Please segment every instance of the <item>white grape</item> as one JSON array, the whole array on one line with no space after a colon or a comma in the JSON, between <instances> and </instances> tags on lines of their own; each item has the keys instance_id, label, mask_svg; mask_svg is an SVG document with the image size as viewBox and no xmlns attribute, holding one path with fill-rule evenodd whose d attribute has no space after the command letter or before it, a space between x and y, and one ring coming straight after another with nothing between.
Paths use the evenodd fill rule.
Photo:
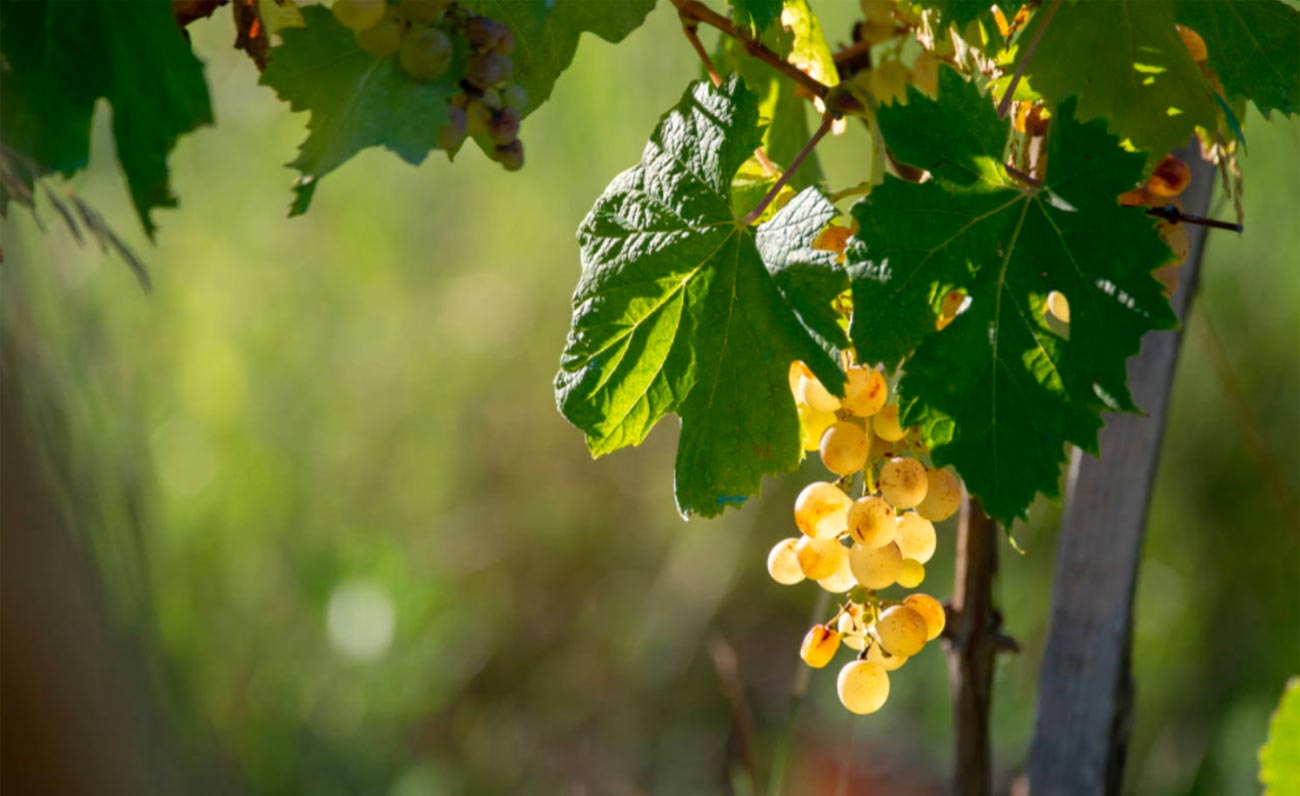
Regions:
<instances>
[{"instance_id":1,"label":"white grape","mask_svg":"<svg viewBox=\"0 0 1300 796\"><path fill-rule=\"evenodd\" d=\"M868 417L877 413L884 404L887 397L888 387L883 375L873 368L859 366L848 369L845 387L845 396L842 401L843 408L857 417Z\"/></svg>"},{"instance_id":2,"label":"white grape","mask_svg":"<svg viewBox=\"0 0 1300 796\"><path fill-rule=\"evenodd\" d=\"M899 517L896 529L895 540L905 558L912 559L922 564L928 562L935 552L937 545L937 539L934 525L928 520L913 512L908 512Z\"/></svg>"},{"instance_id":3,"label":"white grape","mask_svg":"<svg viewBox=\"0 0 1300 796\"><path fill-rule=\"evenodd\" d=\"M826 625L818 624L809 630L801 645L800 656L811 668L822 668L832 659L840 644L840 636L835 630Z\"/></svg>"},{"instance_id":4,"label":"white grape","mask_svg":"<svg viewBox=\"0 0 1300 796\"><path fill-rule=\"evenodd\" d=\"M837 692L843 707L856 714L863 715L873 713L881 708L889 697L889 678L885 669L879 664L867 661L855 660L842 667L837 679Z\"/></svg>"},{"instance_id":5,"label":"white grape","mask_svg":"<svg viewBox=\"0 0 1300 796\"><path fill-rule=\"evenodd\" d=\"M796 392L797 399L812 408L822 411L834 412L840 408L840 402L811 372L801 373Z\"/></svg>"},{"instance_id":6,"label":"white grape","mask_svg":"<svg viewBox=\"0 0 1300 796\"><path fill-rule=\"evenodd\" d=\"M921 651L928 639L928 628L921 614L908 605L895 605L882 612L875 624L875 631L884 649L892 654L910 657Z\"/></svg>"},{"instance_id":7,"label":"white grape","mask_svg":"<svg viewBox=\"0 0 1300 796\"><path fill-rule=\"evenodd\" d=\"M825 590L832 593L844 593L855 587L857 582L853 574L846 555L842 557L840 565L832 575L817 581L818 585Z\"/></svg>"},{"instance_id":8,"label":"white grape","mask_svg":"<svg viewBox=\"0 0 1300 796\"><path fill-rule=\"evenodd\" d=\"M796 548L799 538L791 537L782 540L772 547L767 560L768 573L775 582L784 585L792 585L800 582L806 578L799 564Z\"/></svg>"},{"instance_id":9,"label":"white grape","mask_svg":"<svg viewBox=\"0 0 1300 796\"><path fill-rule=\"evenodd\" d=\"M898 577L897 584L905 588L914 588L920 585L924 581L925 575L925 569L924 565L912 558L904 558L902 568Z\"/></svg>"},{"instance_id":10,"label":"white grape","mask_svg":"<svg viewBox=\"0 0 1300 796\"><path fill-rule=\"evenodd\" d=\"M878 664L887 671L894 671L902 667L908 659L906 656L897 655L893 655L885 651L879 643L874 643L868 652L867 657L867 661Z\"/></svg>"},{"instance_id":11,"label":"white grape","mask_svg":"<svg viewBox=\"0 0 1300 796\"><path fill-rule=\"evenodd\" d=\"M893 584L901 571L903 558L897 544L891 543L875 548L867 548L856 544L849 553L849 561L852 572L859 583L868 589L883 589Z\"/></svg>"},{"instance_id":12,"label":"white grape","mask_svg":"<svg viewBox=\"0 0 1300 796\"><path fill-rule=\"evenodd\" d=\"M847 513L852 504L852 499L837 486L827 482L813 482L805 487L797 497L794 508L794 517L796 524L804 534L817 539L833 539L847 529Z\"/></svg>"},{"instance_id":13,"label":"white grape","mask_svg":"<svg viewBox=\"0 0 1300 796\"><path fill-rule=\"evenodd\" d=\"M826 412L815 410L805 406L799 406L798 410L801 432L801 445L805 451L819 451L822 438L827 429L837 422L837 418L834 412Z\"/></svg>"},{"instance_id":14,"label":"white grape","mask_svg":"<svg viewBox=\"0 0 1300 796\"><path fill-rule=\"evenodd\" d=\"M882 496L897 509L915 508L924 498L928 487L925 468L917 459L909 457L896 457L886 462L881 468L878 483Z\"/></svg>"},{"instance_id":15,"label":"white grape","mask_svg":"<svg viewBox=\"0 0 1300 796\"><path fill-rule=\"evenodd\" d=\"M820 440L820 455L824 466L834 474L842 476L857 472L864 468L870 448L870 440L862 427L853 422L841 421L830 426Z\"/></svg>"},{"instance_id":16,"label":"white grape","mask_svg":"<svg viewBox=\"0 0 1300 796\"><path fill-rule=\"evenodd\" d=\"M932 640L938 637L944 630L946 623L946 613L941 603L933 597L926 594L917 593L906 596L903 603L918 613L924 620L927 630L927 640Z\"/></svg>"},{"instance_id":17,"label":"white grape","mask_svg":"<svg viewBox=\"0 0 1300 796\"><path fill-rule=\"evenodd\" d=\"M900 441L905 435L905 430L901 427L899 419L899 409L897 404L891 404L886 406L872 417L873 430L878 438L891 442Z\"/></svg>"},{"instance_id":18,"label":"white grape","mask_svg":"<svg viewBox=\"0 0 1300 796\"><path fill-rule=\"evenodd\" d=\"M925 498L916 507L917 513L929 520L936 522L944 520L955 514L960 505L962 494L961 485L955 475L944 469L927 469L926 473L927 487Z\"/></svg>"},{"instance_id":19,"label":"white grape","mask_svg":"<svg viewBox=\"0 0 1300 796\"><path fill-rule=\"evenodd\" d=\"M892 506L881 497L865 497L854 502L847 514L848 530L855 541L867 548L875 548L885 545L894 540L896 529L896 515Z\"/></svg>"},{"instance_id":20,"label":"white grape","mask_svg":"<svg viewBox=\"0 0 1300 796\"><path fill-rule=\"evenodd\" d=\"M836 539L816 539L805 536L796 544L796 555L801 569L806 577L813 580L820 580L834 575L848 552Z\"/></svg>"}]
</instances>

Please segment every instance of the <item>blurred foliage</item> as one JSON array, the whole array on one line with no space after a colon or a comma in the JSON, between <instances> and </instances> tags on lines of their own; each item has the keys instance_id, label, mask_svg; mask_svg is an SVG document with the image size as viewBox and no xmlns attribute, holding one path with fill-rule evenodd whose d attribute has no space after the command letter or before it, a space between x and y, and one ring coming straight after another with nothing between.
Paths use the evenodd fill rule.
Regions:
<instances>
[{"instance_id":1,"label":"blurred foliage","mask_svg":"<svg viewBox=\"0 0 1300 796\"><path fill-rule=\"evenodd\" d=\"M618 48L588 37L552 101L530 119L528 169L508 175L475 153L413 169L373 149L345 167L318 192L311 215L287 221L286 163L304 134L305 117L288 116L229 41L225 16L193 26L220 124L185 138L171 162L182 209L160 214L156 247L135 236L156 287L146 295L121 263L19 213L4 226L6 264L0 275L4 328L77 525L93 541L122 622L154 652L155 679L203 787L271 794L724 794L744 779L746 753L766 766L789 704L798 646L816 595L771 584L763 567L768 545L789 532L791 497L814 471L769 485L765 497L716 521L680 522L671 500L674 423L664 422L643 447L596 462L555 411L551 388L578 271L574 228L612 175L635 162L648 132L698 70L667 8ZM1255 794L1257 752L1282 683L1300 668L1296 451L1300 438L1300 237L1299 124L1248 119L1246 235L1212 234L1200 301L1188 328L1139 586L1135 658L1139 702L1128 789L1141 794ZM851 792L941 793L951 744L945 661L937 648L917 657L883 713L853 723L836 704L832 673L816 673L798 722L789 793L833 793L842 760L852 759ZM1026 753L1050 596L1058 505L1042 501L1018 534L1025 556L1005 548L997 595L1024 653L1003 663L996 683L995 734L1000 768L1012 773ZM76 188L130 236L134 222L117 173L104 167L76 179ZM820 151L825 172L855 182L870 168L867 135L854 127ZM954 552L948 532L928 576L935 593L946 597ZM737 712L714 661L733 649L745 710ZM832 45L849 37L831 8L824 16ZM752 712L755 749L732 725Z\"/></svg>"}]
</instances>

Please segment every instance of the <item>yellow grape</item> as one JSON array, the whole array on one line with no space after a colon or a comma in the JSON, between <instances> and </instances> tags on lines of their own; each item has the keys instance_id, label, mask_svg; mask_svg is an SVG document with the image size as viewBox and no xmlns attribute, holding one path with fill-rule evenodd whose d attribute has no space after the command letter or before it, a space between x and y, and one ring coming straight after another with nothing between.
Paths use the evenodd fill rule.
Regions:
<instances>
[{"instance_id":1,"label":"yellow grape","mask_svg":"<svg viewBox=\"0 0 1300 796\"><path fill-rule=\"evenodd\" d=\"M406 31L404 23L397 17L391 14L386 16L373 26L357 34L357 41L360 48L370 54L379 57L386 57L396 52L400 49L402 38Z\"/></svg>"},{"instance_id":2,"label":"yellow grape","mask_svg":"<svg viewBox=\"0 0 1300 796\"><path fill-rule=\"evenodd\" d=\"M837 692L843 707L856 714L863 715L873 713L880 709L886 702L889 694L889 679L886 670L879 664L867 661L856 660L849 663L841 669L837 679Z\"/></svg>"},{"instance_id":3,"label":"yellow grape","mask_svg":"<svg viewBox=\"0 0 1300 796\"><path fill-rule=\"evenodd\" d=\"M331 8L333 14L338 21L346 27L358 33L372 27L383 18L387 10L386 0L335 0Z\"/></svg>"},{"instance_id":4,"label":"yellow grape","mask_svg":"<svg viewBox=\"0 0 1300 796\"><path fill-rule=\"evenodd\" d=\"M832 593L842 593L847 592L856 586L857 582L848 563L848 555L842 558L839 567L831 576L816 581L822 589Z\"/></svg>"},{"instance_id":5,"label":"yellow grape","mask_svg":"<svg viewBox=\"0 0 1300 796\"><path fill-rule=\"evenodd\" d=\"M894 671L902 667L908 659L906 656L897 655L893 655L885 651L879 643L874 643L868 652L867 657L867 661L878 664L887 671Z\"/></svg>"},{"instance_id":6,"label":"yellow grape","mask_svg":"<svg viewBox=\"0 0 1300 796\"><path fill-rule=\"evenodd\" d=\"M836 539L816 539L805 536L800 539L796 546L797 559L801 569L806 577L813 580L820 580L834 575L848 552Z\"/></svg>"},{"instance_id":7,"label":"yellow grape","mask_svg":"<svg viewBox=\"0 0 1300 796\"><path fill-rule=\"evenodd\" d=\"M875 631L884 649L892 654L910 657L921 651L928 639L928 629L925 621L921 614L908 605L895 605L882 612L875 624Z\"/></svg>"},{"instance_id":8,"label":"yellow grape","mask_svg":"<svg viewBox=\"0 0 1300 796\"><path fill-rule=\"evenodd\" d=\"M791 537L780 541L770 550L767 562L768 573L775 582L784 585L793 585L806 579L800 566L796 550L799 538Z\"/></svg>"},{"instance_id":9,"label":"yellow grape","mask_svg":"<svg viewBox=\"0 0 1300 796\"><path fill-rule=\"evenodd\" d=\"M881 409L887 397L888 387L883 375L873 368L859 366L848 369L845 390L845 396L842 402L843 408L858 417L867 417L873 415Z\"/></svg>"},{"instance_id":10,"label":"yellow grape","mask_svg":"<svg viewBox=\"0 0 1300 796\"><path fill-rule=\"evenodd\" d=\"M960 482L949 470L937 469L926 469L927 488L925 497L916 508L918 514L925 518L934 522L942 521L952 516L959 509L962 493Z\"/></svg>"},{"instance_id":11,"label":"yellow grape","mask_svg":"<svg viewBox=\"0 0 1300 796\"><path fill-rule=\"evenodd\" d=\"M928 487L925 468L917 459L910 457L895 457L886 462L881 469L878 482L882 497L898 509L912 508L922 502L927 492Z\"/></svg>"},{"instance_id":12,"label":"yellow grape","mask_svg":"<svg viewBox=\"0 0 1300 796\"><path fill-rule=\"evenodd\" d=\"M924 620L927 630L927 640L934 640L942 633L946 624L946 613L941 603L933 597L926 594L919 593L909 595L903 600L904 604L918 613Z\"/></svg>"},{"instance_id":13,"label":"yellow grape","mask_svg":"<svg viewBox=\"0 0 1300 796\"><path fill-rule=\"evenodd\" d=\"M835 423L827 429L820 441L820 456L824 466L834 474L842 476L857 472L864 468L870 448L870 440L863 428L855 423L844 421Z\"/></svg>"},{"instance_id":14,"label":"yellow grape","mask_svg":"<svg viewBox=\"0 0 1300 796\"><path fill-rule=\"evenodd\" d=\"M813 668L822 668L832 659L840 644L839 634L833 629L826 625L817 624L810 629L803 640L799 654L806 664Z\"/></svg>"},{"instance_id":15,"label":"yellow grape","mask_svg":"<svg viewBox=\"0 0 1300 796\"><path fill-rule=\"evenodd\" d=\"M937 546L937 539L933 523L914 512L900 515L896 529L895 540L905 558L912 559L921 564L926 563L933 555Z\"/></svg>"},{"instance_id":16,"label":"yellow grape","mask_svg":"<svg viewBox=\"0 0 1300 796\"><path fill-rule=\"evenodd\" d=\"M925 569L924 565L912 558L904 558L901 570L897 580L898 585L907 588L915 588L923 582L925 577Z\"/></svg>"},{"instance_id":17,"label":"yellow grape","mask_svg":"<svg viewBox=\"0 0 1300 796\"><path fill-rule=\"evenodd\" d=\"M799 406L797 411L801 426L801 443L804 451L818 451L820 447L820 441L826 430L838 420L834 412L823 412L804 406Z\"/></svg>"},{"instance_id":18,"label":"yellow grape","mask_svg":"<svg viewBox=\"0 0 1300 796\"><path fill-rule=\"evenodd\" d=\"M867 548L856 544L849 552L849 561L852 573L859 583L868 589L883 589L893 584L902 570L903 558L898 546L892 542L877 548Z\"/></svg>"},{"instance_id":19,"label":"yellow grape","mask_svg":"<svg viewBox=\"0 0 1300 796\"><path fill-rule=\"evenodd\" d=\"M893 541L896 527L896 514L892 506L881 497L866 497L855 501L847 515L849 532L853 539L864 547L869 548L880 547Z\"/></svg>"},{"instance_id":20,"label":"yellow grape","mask_svg":"<svg viewBox=\"0 0 1300 796\"><path fill-rule=\"evenodd\" d=\"M431 26L424 25L412 27L403 40L399 52L399 61L406 74L418 81L431 82L443 75L449 67L453 53L453 46L449 37L441 30Z\"/></svg>"},{"instance_id":21,"label":"yellow grape","mask_svg":"<svg viewBox=\"0 0 1300 796\"><path fill-rule=\"evenodd\" d=\"M899 408L895 403L886 406L872 418L873 430L879 439L894 442L901 440L905 435L905 431L901 426L899 420Z\"/></svg>"},{"instance_id":22,"label":"yellow grape","mask_svg":"<svg viewBox=\"0 0 1300 796\"><path fill-rule=\"evenodd\" d=\"M814 409L827 412L834 412L840 408L840 402L815 376L809 373L801 373L796 392L796 399Z\"/></svg>"},{"instance_id":23,"label":"yellow grape","mask_svg":"<svg viewBox=\"0 0 1300 796\"><path fill-rule=\"evenodd\" d=\"M1050 291L1047 297L1046 304L1046 310L1063 323L1069 324L1070 320L1070 309L1068 300L1063 294L1058 291Z\"/></svg>"},{"instance_id":24,"label":"yellow grape","mask_svg":"<svg viewBox=\"0 0 1300 796\"><path fill-rule=\"evenodd\" d=\"M792 396L795 397L797 404L799 404L798 384L801 376L806 371L812 373L801 361L796 360L791 363L788 375L789 385Z\"/></svg>"},{"instance_id":25,"label":"yellow grape","mask_svg":"<svg viewBox=\"0 0 1300 796\"><path fill-rule=\"evenodd\" d=\"M807 485L797 497L794 508L794 518L797 526L804 534L817 539L833 539L847 529L847 513L852 504L852 499L834 484L819 481Z\"/></svg>"}]
</instances>

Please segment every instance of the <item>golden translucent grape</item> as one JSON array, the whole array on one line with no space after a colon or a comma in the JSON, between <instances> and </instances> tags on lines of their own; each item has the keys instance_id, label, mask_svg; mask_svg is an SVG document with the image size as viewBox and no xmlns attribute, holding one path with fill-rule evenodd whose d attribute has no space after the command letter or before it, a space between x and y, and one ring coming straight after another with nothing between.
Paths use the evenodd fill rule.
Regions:
<instances>
[{"instance_id":1,"label":"golden translucent grape","mask_svg":"<svg viewBox=\"0 0 1300 796\"><path fill-rule=\"evenodd\" d=\"M895 605L882 612L875 625L876 634L885 650L895 655L910 657L921 651L928 639L928 629L925 621L921 614L908 605Z\"/></svg>"},{"instance_id":2,"label":"golden translucent grape","mask_svg":"<svg viewBox=\"0 0 1300 796\"><path fill-rule=\"evenodd\" d=\"M840 408L840 402L815 376L809 373L801 373L796 389L796 400L816 410L828 412L834 412Z\"/></svg>"},{"instance_id":3,"label":"golden translucent grape","mask_svg":"<svg viewBox=\"0 0 1300 796\"><path fill-rule=\"evenodd\" d=\"M826 430L838 420L834 412L824 412L812 409L806 406L800 405L797 410L801 426L801 443L804 451L818 451L820 447L820 441Z\"/></svg>"},{"instance_id":4,"label":"golden translucent grape","mask_svg":"<svg viewBox=\"0 0 1300 796\"><path fill-rule=\"evenodd\" d=\"M933 597L926 594L919 593L909 595L904 599L903 603L918 613L924 620L927 630L927 640L933 640L941 635L946 624L946 613L941 603Z\"/></svg>"},{"instance_id":5,"label":"golden translucent grape","mask_svg":"<svg viewBox=\"0 0 1300 796\"><path fill-rule=\"evenodd\" d=\"M867 548L877 548L893 541L896 528L896 513L892 506L881 497L866 497L855 501L849 510L847 517L849 533L856 542Z\"/></svg>"},{"instance_id":6,"label":"golden translucent grape","mask_svg":"<svg viewBox=\"0 0 1300 796\"><path fill-rule=\"evenodd\" d=\"M937 537L933 523L914 512L909 512L899 516L895 536L895 541L904 557L924 564L932 558L937 546Z\"/></svg>"},{"instance_id":7,"label":"golden translucent grape","mask_svg":"<svg viewBox=\"0 0 1300 796\"><path fill-rule=\"evenodd\" d=\"M849 663L841 669L837 679L837 693L844 707L855 714L862 715L873 713L881 708L889 697L889 679L886 670L879 664L867 661L856 660Z\"/></svg>"},{"instance_id":8,"label":"golden translucent grape","mask_svg":"<svg viewBox=\"0 0 1300 796\"><path fill-rule=\"evenodd\" d=\"M895 457L886 462L881 469L878 482L882 497L889 502L897 509L913 508L924 500L928 487L925 468L917 459L910 457Z\"/></svg>"},{"instance_id":9,"label":"golden translucent grape","mask_svg":"<svg viewBox=\"0 0 1300 796\"><path fill-rule=\"evenodd\" d=\"M836 539L816 539L805 536L796 545L796 556L801 569L806 577L813 580L820 580L835 575L848 551Z\"/></svg>"},{"instance_id":10,"label":"golden translucent grape","mask_svg":"<svg viewBox=\"0 0 1300 796\"><path fill-rule=\"evenodd\" d=\"M876 414L883 406L887 397L888 387L883 375L873 368L859 366L848 369L845 390L845 396L842 402L843 408L858 417L866 417Z\"/></svg>"},{"instance_id":11,"label":"golden translucent grape","mask_svg":"<svg viewBox=\"0 0 1300 796\"><path fill-rule=\"evenodd\" d=\"M870 448L870 440L863 428L856 423L845 421L833 423L824 433L820 442L820 455L823 465L834 474L842 476L857 472L864 468Z\"/></svg>"},{"instance_id":12,"label":"golden translucent grape","mask_svg":"<svg viewBox=\"0 0 1300 796\"><path fill-rule=\"evenodd\" d=\"M903 558L898 546L892 542L877 548L867 548L856 544L849 552L849 561L852 573L859 583L868 589L883 589L893 584L902 570Z\"/></svg>"},{"instance_id":13,"label":"golden translucent grape","mask_svg":"<svg viewBox=\"0 0 1300 796\"><path fill-rule=\"evenodd\" d=\"M888 654L879 643L874 643L868 652L867 657L867 661L878 664L887 671L894 671L902 667L908 659L906 656Z\"/></svg>"},{"instance_id":14,"label":"golden translucent grape","mask_svg":"<svg viewBox=\"0 0 1300 796\"><path fill-rule=\"evenodd\" d=\"M912 558L904 558L901 570L897 580L898 585L907 588L915 588L923 582L925 577L925 569L924 565Z\"/></svg>"},{"instance_id":15,"label":"golden translucent grape","mask_svg":"<svg viewBox=\"0 0 1300 796\"><path fill-rule=\"evenodd\" d=\"M852 504L852 499L834 484L819 481L811 483L802 490L796 500L794 507L794 517L797 527L805 534L816 539L833 539L847 529L847 513Z\"/></svg>"},{"instance_id":16,"label":"golden translucent grape","mask_svg":"<svg viewBox=\"0 0 1300 796\"><path fill-rule=\"evenodd\" d=\"M900 441L905 435L905 431L901 426L899 420L899 409L897 404L889 404L872 417L873 430L878 438L891 442Z\"/></svg>"},{"instance_id":17,"label":"golden translucent grape","mask_svg":"<svg viewBox=\"0 0 1300 796\"><path fill-rule=\"evenodd\" d=\"M923 517L934 522L945 520L955 514L960 505L962 493L960 481L948 470L936 468L926 470L927 489L925 498L916 507L917 513Z\"/></svg>"},{"instance_id":18,"label":"golden translucent grape","mask_svg":"<svg viewBox=\"0 0 1300 796\"><path fill-rule=\"evenodd\" d=\"M779 541L770 551L767 560L768 573L775 582L784 585L791 585L801 582L805 577L799 563L796 548L800 538L792 537Z\"/></svg>"},{"instance_id":19,"label":"golden translucent grape","mask_svg":"<svg viewBox=\"0 0 1300 796\"><path fill-rule=\"evenodd\" d=\"M826 625L819 624L810 629L803 640L799 654L806 664L813 668L822 668L832 659L840 644L840 637L837 631Z\"/></svg>"},{"instance_id":20,"label":"golden translucent grape","mask_svg":"<svg viewBox=\"0 0 1300 796\"><path fill-rule=\"evenodd\" d=\"M816 582L823 589L832 593L844 593L857 586L857 582L848 563L848 555L842 558L839 566L833 574Z\"/></svg>"}]
</instances>

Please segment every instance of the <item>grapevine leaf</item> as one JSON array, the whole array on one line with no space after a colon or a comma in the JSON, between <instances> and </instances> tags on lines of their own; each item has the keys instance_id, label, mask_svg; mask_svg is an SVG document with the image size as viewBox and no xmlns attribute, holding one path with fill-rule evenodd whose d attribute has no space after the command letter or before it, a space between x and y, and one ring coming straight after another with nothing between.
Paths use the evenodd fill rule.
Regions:
<instances>
[{"instance_id":1,"label":"grapevine leaf","mask_svg":"<svg viewBox=\"0 0 1300 796\"><path fill-rule=\"evenodd\" d=\"M936 29L941 30L948 25L954 25L960 30L976 19L991 19L990 9L993 4L987 0L922 0L918 3L922 8L931 9L936 13ZM1003 0L997 4L1007 19L1011 19L1025 3L1025 0Z\"/></svg>"},{"instance_id":2,"label":"grapevine leaf","mask_svg":"<svg viewBox=\"0 0 1300 796\"><path fill-rule=\"evenodd\" d=\"M167 159L179 136L213 120L202 66L179 31L167 0L142 0L130 3L74 2L67 0L31 0L6 4L0 42L4 63L0 70L0 134L6 146L18 150L34 163L32 178L52 171L68 176L88 165L91 122L96 102L103 97L112 108L112 126L117 154L136 210L147 233L153 235L152 209L177 205L169 183Z\"/></svg>"},{"instance_id":3,"label":"grapevine leaf","mask_svg":"<svg viewBox=\"0 0 1300 796\"><path fill-rule=\"evenodd\" d=\"M459 91L459 80L464 75L465 47L463 38L454 37L456 51L447 73L434 82L418 82L405 74L395 56L378 57L361 50L352 31L340 24L329 10L321 5L301 8L305 26L282 29L283 43L273 49L271 61L260 81L269 86L296 111L310 111L309 133L291 167L302 171L290 215L306 211L318 180L367 147L384 146L407 162L418 165L437 144L440 133L447 121L448 99Z\"/></svg>"},{"instance_id":4,"label":"grapevine leaf","mask_svg":"<svg viewBox=\"0 0 1300 796\"><path fill-rule=\"evenodd\" d=\"M1187 143L1196 126L1215 130L1216 110L1209 85L1178 35L1171 0L1116 0L1112 2L1063 2L1042 36L1038 49L1027 64L1026 75L1035 89L1044 96L1062 98L1077 94L1079 119L1106 118L1111 131L1129 140L1134 148L1147 152L1149 161L1158 161L1164 154ZM1030 41L1047 16L1038 14L1021 36Z\"/></svg>"},{"instance_id":5,"label":"grapevine leaf","mask_svg":"<svg viewBox=\"0 0 1300 796\"><path fill-rule=\"evenodd\" d=\"M953 463L991 514L1007 523L1023 514L1037 491L1054 495L1067 441L1094 452L1101 411L1134 410L1126 385L1126 363L1147 330L1172 326L1175 319L1150 271L1164 263L1170 253L1141 209L1120 207L1114 198L1143 176L1144 157L1123 150L1101 122L1080 123L1073 98L1061 104L1049 135L1046 174L1042 188L1021 187L1009 177L988 132L950 139L940 154L948 164L920 185L890 177L853 209L867 253L863 262L852 267L854 307L851 336L861 358L895 365L907 358L900 387L906 423L920 424L937 464ZM952 70L940 72L940 103L912 89L908 104L881 108L878 117L887 142L904 162L932 166L936 159L903 141L927 124L946 130L989 131L997 120L991 101ZM1044 317L1046 296L1055 289L1069 300L1072 321L1066 338L1054 331ZM972 302L943 332L936 331L937 310L944 295L956 287L966 291Z\"/></svg>"},{"instance_id":6,"label":"grapevine leaf","mask_svg":"<svg viewBox=\"0 0 1300 796\"><path fill-rule=\"evenodd\" d=\"M739 222L728 200L732 177L761 139L756 96L735 75L720 88L703 81L692 84L678 104L661 119L638 164L613 180L579 229L583 273L573 299L574 317L556 382L559 410L584 432L595 456L640 443L660 418L674 412L681 420L675 479L678 508L685 514L713 515L757 492L763 475L790 470L800 462L799 425L787 382L790 362L803 359L826 384L841 384L838 368L786 302L776 280L761 259L753 231Z\"/></svg>"},{"instance_id":7,"label":"grapevine leaf","mask_svg":"<svg viewBox=\"0 0 1300 796\"><path fill-rule=\"evenodd\" d=\"M465 4L478 13L492 18L508 26L515 37L516 47L512 55L514 67L512 81L525 88L528 99L525 116L549 98L556 80L572 61L583 33L590 32L612 43L617 43L642 24L656 0L619 0L613 2L586 0L472 0Z\"/></svg>"},{"instance_id":8,"label":"grapevine leaf","mask_svg":"<svg viewBox=\"0 0 1300 796\"><path fill-rule=\"evenodd\" d=\"M1176 8L1178 21L1196 31L1205 40L1209 66L1213 68L1229 96L1248 98L1266 115L1276 108L1289 116L1300 108L1300 12L1277 0L1219 0L1213 3L1202 0L1179 0Z\"/></svg>"},{"instance_id":9,"label":"grapevine leaf","mask_svg":"<svg viewBox=\"0 0 1300 796\"><path fill-rule=\"evenodd\" d=\"M761 33L781 15L782 9L782 0L731 0L736 20L739 24L750 27L754 30Z\"/></svg>"},{"instance_id":10,"label":"grapevine leaf","mask_svg":"<svg viewBox=\"0 0 1300 796\"><path fill-rule=\"evenodd\" d=\"M1260 783L1265 787L1264 796L1293 796L1300 793L1300 678L1293 677L1287 683L1282 697L1270 722L1268 739L1259 752L1260 766Z\"/></svg>"}]
</instances>

